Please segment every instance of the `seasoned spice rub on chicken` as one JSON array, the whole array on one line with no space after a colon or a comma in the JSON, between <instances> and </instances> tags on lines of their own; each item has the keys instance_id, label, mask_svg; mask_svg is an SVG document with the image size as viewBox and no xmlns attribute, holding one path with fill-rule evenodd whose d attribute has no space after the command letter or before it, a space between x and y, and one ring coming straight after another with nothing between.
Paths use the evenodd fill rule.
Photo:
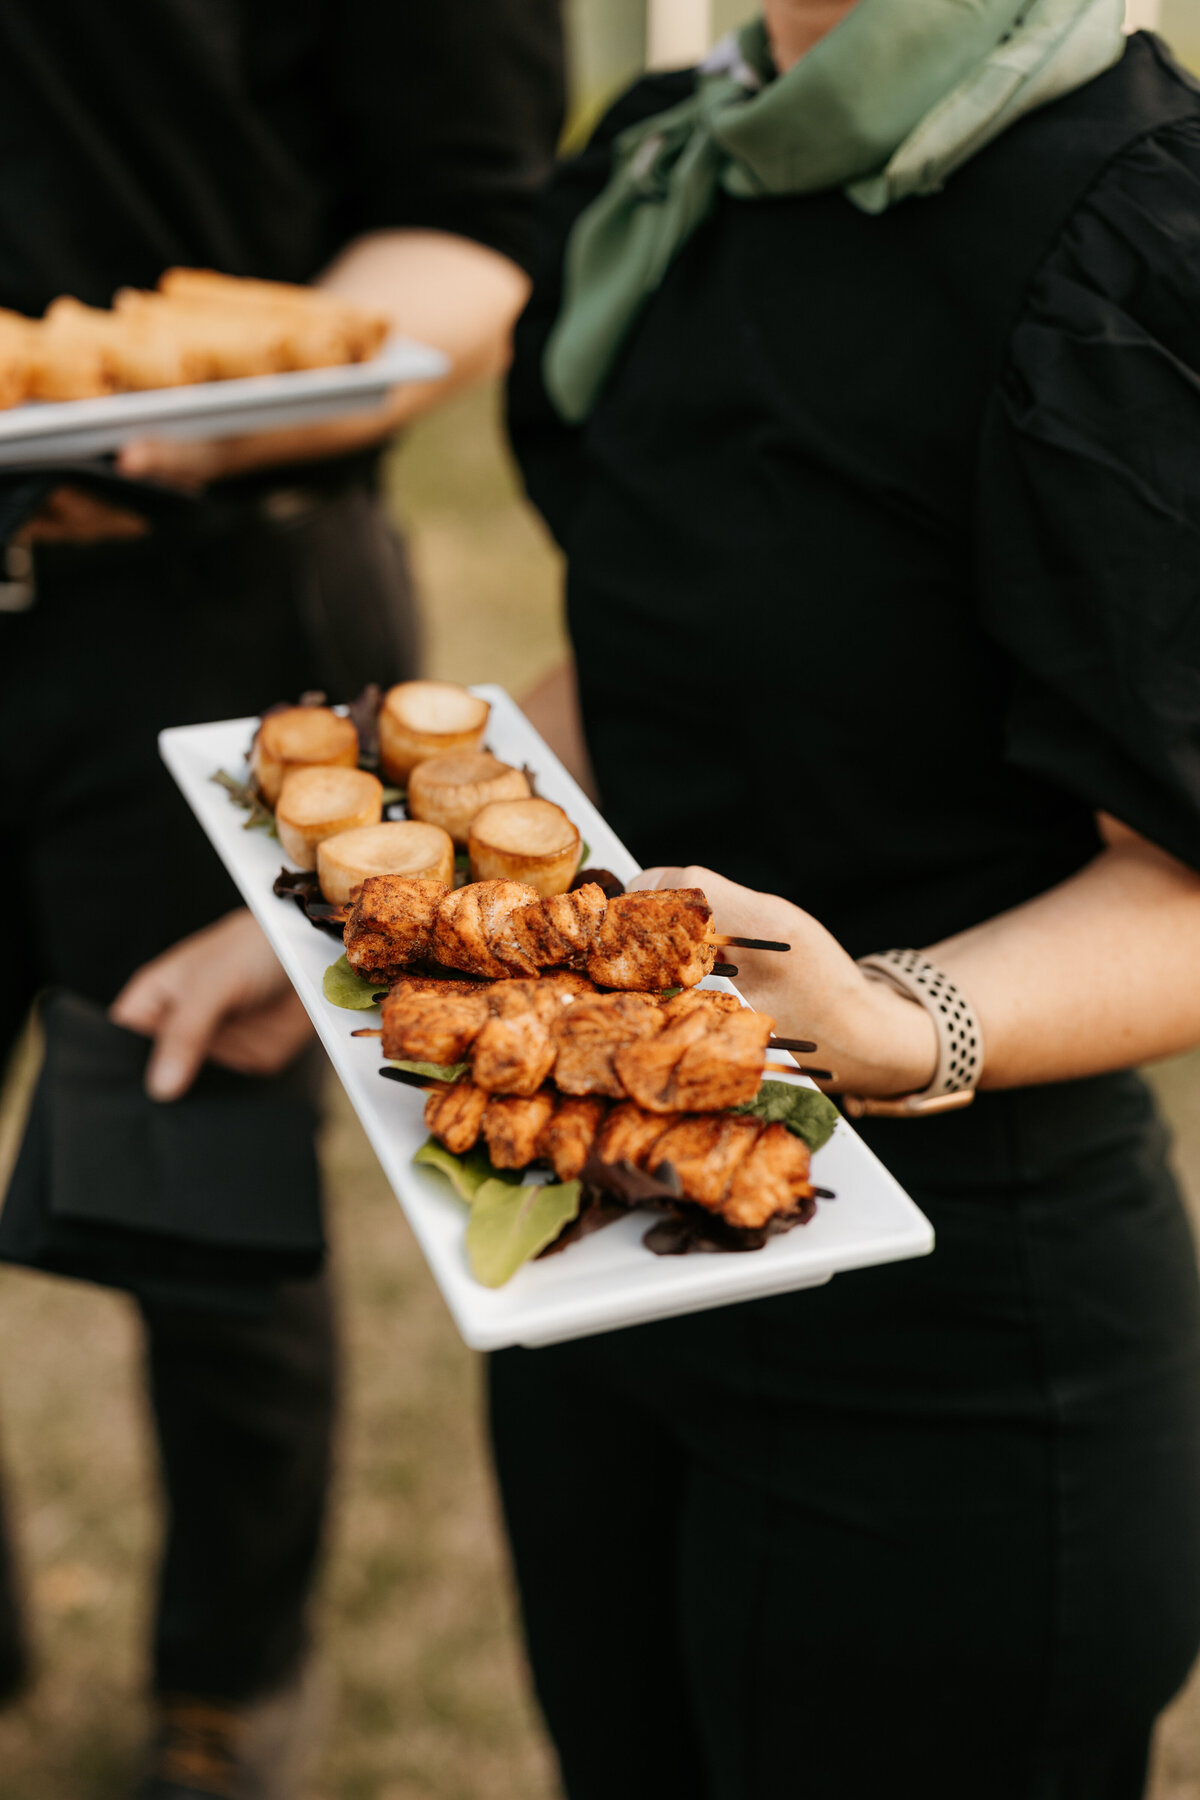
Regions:
<instances>
[{"instance_id":1,"label":"seasoned spice rub on chicken","mask_svg":"<svg viewBox=\"0 0 1200 1800\"><path fill-rule=\"evenodd\" d=\"M555 1097L546 1091L529 1097L493 1096L488 1101L481 1127L491 1161L496 1168L524 1169L538 1157L541 1137L555 1110Z\"/></svg>"},{"instance_id":2,"label":"seasoned spice rub on chicken","mask_svg":"<svg viewBox=\"0 0 1200 1800\"><path fill-rule=\"evenodd\" d=\"M632 1165L651 1174L673 1172L682 1196L742 1228L759 1229L773 1218L809 1211L813 1198L808 1147L782 1125L735 1114L651 1114L629 1101L607 1109L603 1100L559 1097L545 1090L527 1098L490 1096L467 1081L429 1095L425 1115L430 1132L459 1155L483 1137L494 1166L518 1170L538 1159L549 1159L559 1180L576 1179L594 1156L600 1163Z\"/></svg>"},{"instance_id":3,"label":"seasoned spice rub on chicken","mask_svg":"<svg viewBox=\"0 0 1200 1800\"><path fill-rule=\"evenodd\" d=\"M523 883L504 880L472 882L446 896L440 904L432 935L432 955L445 966L495 980L517 974L536 977L539 966L528 958L513 956L505 958L497 953L497 945L511 914L539 901L536 890Z\"/></svg>"},{"instance_id":4,"label":"seasoned spice rub on chicken","mask_svg":"<svg viewBox=\"0 0 1200 1800\"><path fill-rule=\"evenodd\" d=\"M430 953L430 943L440 904L450 891L442 882L384 876L365 879L344 931L346 959L356 971L369 979L387 982L413 962L424 960Z\"/></svg>"},{"instance_id":5,"label":"seasoned spice rub on chicken","mask_svg":"<svg viewBox=\"0 0 1200 1800\"><path fill-rule=\"evenodd\" d=\"M594 883L586 883L577 890L546 898L515 913L510 917L499 948L501 954L538 968L561 966L583 969L609 903L602 889Z\"/></svg>"},{"instance_id":6,"label":"seasoned spice rub on chicken","mask_svg":"<svg viewBox=\"0 0 1200 1800\"><path fill-rule=\"evenodd\" d=\"M614 1053L632 1040L653 1035L662 1028L662 1011L654 996L638 993L618 993L576 1000L555 1024L557 1051L554 1080L563 1091L573 1094L596 1094L620 1099L626 1092L614 1067Z\"/></svg>"},{"instance_id":7,"label":"seasoned spice rub on chicken","mask_svg":"<svg viewBox=\"0 0 1200 1800\"><path fill-rule=\"evenodd\" d=\"M591 1154L597 1132L608 1108L605 1100L593 1097L560 1097L552 1116L544 1127L539 1145L539 1152L549 1160L559 1181L575 1180L581 1173Z\"/></svg>"},{"instance_id":8,"label":"seasoned spice rub on chicken","mask_svg":"<svg viewBox=\"0 0 1200 1800\"><path fill-rule=\"evenodd\" d=\"M691 988L712 972L717 953L712 941L712 911L701 889L692 888L628 893L608 901L601 924L587 955L586 972L598 985L629 990L663 989L674 986Z\"/></svg>"},{"instance_id":9,"label":"seasoned spice rub on chicken","mask_svg":"<svg viewBox=\"0 0 1200 1800\"><path fill-rule=\"evenodd\" d=\"M694 1010L649 1039L624 1045L613 1054L612 1066L626 1095L651 1111L717 1111L755 1097L765 1068L765 1051L775 1022L767 1016L741 1008L714 1019L703 1010Z\"/></svg>"},{"instance_id":10,"label":"seasoned spice rub on chicken","mask_svg":"<svg viewBox=\"0 0 1200 1800\"><path fill-rule=\"evenodd\" d=\"M551 1070L557 1050L550 1030L554 1018L579 991L591 989L585 979L570 975L542 980L508 980L470 983L400 980L382 1002L382 1049L385 1059L452 1065L472 1056L477 1084L499 1093L533 1094Z\"/></svg>"},{"instance_id":11,"label":"seasoned spice rub on chicken","mask_svg":"<svg viewBox=\"0 0 1200 1800\"><path fill-rule=\"evenodd\" d=\"M720 1110L753 1098L761 1081L773 1020L741 1008L735 996L691 990L662 1005L640 992L575 997L554 976L536 982L516 980L482 984L474 996L454 990L443 997L398 988L383 1001L383 1055L392 1060L449 1063L471 1059L474 1083L492 1092L531 1095L549 1078L565 1093L634 1099L653 1112Z\"/></svg>"},{"instance_id":12,"label":"seasoned spice rub on chicken","mask_svg":"<svg viewBox=\"0 0 1200 1800\"><path fill-rule=\"evenodd\" d=\"M406 890L431 886L399 875L368 878L345 926L346 954L353 967L374 978L389 977L430 956L450 968L484 978L535 977L545 968L566 967L585 973L593 982L609 988L658 993L673 987L693 988L713 967L716 955L710 907L700 889L660 890L607 898L596 883L544 900L523 883L508 881L473 882L453 892L440 888L431 908L428 893L407 898Z\"/></svg>"}]
</instances>

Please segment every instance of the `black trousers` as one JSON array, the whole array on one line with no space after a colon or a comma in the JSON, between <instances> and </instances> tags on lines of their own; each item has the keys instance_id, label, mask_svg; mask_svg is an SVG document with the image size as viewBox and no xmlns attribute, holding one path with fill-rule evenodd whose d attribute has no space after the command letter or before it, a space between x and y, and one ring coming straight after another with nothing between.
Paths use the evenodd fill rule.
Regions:
<instances>
[{"instance_id":1,"label":"black trousers","mask_svg":"<svg viewBox=\"0 0 1200 1800\"><path fill-rule=\"evenodd\" d=\"M981 1106L962 1182L904 1172L939 1233L931 1258L838 1276L827 1287L547 1349L505 1351L491 1360L493 1434L533 1667L571 1800L839 1800L1137 1800L1143 1791L1152 1721L1183 1681L1200 1642L1200 1329L1193 1245L1146 1100L1129 1077ZM1093 1110L1098 1128L1087 1150L1016 1179L1030 1136L1018 1129L989 1172L988 1120L1013 1123L1039 1108L1047 1115ZM937 1123L878 1127L875 1147L903 1170L903 1132L921 1133L936 1160Z\"/></svg>"},{"instance_id":2,"label":"black trousers","mask_svg":"<svg viewBox=\"0 0 1200 1800\"><path fill-rule=\"evenodd\" d=\"M247 714L316 686L346 698L367 680L394 681L414 671L414 618L402 554L371 491L356 485L334 496L301 491L199 511L192 523L132 544L38 553L36 603L26 612L0 616L0 829L7 851L0 915L9 952L0 963L0 1058L7 1054L38 988L58 984L106 1004L137 966L238 903L237 896L158 759L155 734L164 726ZM174 1306L144 1306L148 1372L169 1519L153 1651L155 1685L238 1700L266 1691L286 1677L304 1650L305 1608L320 1546L335 1405L334 1335L328 1283L324 1279L280 1285L266 1318L251 1320ZM19 1663L16 1603L6 1550L0 1539L0 1691Z\"/></svg>"}]
</instances>

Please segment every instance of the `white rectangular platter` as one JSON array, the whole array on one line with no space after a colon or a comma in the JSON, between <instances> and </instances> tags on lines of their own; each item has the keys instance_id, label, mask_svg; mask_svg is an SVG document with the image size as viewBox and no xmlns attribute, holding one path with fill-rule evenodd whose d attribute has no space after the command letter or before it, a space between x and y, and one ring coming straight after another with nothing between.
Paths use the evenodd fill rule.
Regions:
<instances>
[{"instance_id":1,"label":"white rectangular platter","mask_svg":"<svg viewBox=\"0 0 1200 1800\"><path fill-rule=\"evenodd\" d=\"M442 352L399 335L390 339L375 358L356 364L234 379L70 401L28 403L0 412L0 466L54 463L114 451L136 437L205 438L295 426L377 407L394 386L439 378L450 366Z\"/></svg>"},{"instance_id":2,"label":"white rectangular platter","mask_svg":"<svg viewBox=\"0 0 1200 1800\"><path fill-rule=\"evenodd\" d=\"M426 1139L421 1092L381 1078L378 1039L352 1039L351 1031L378 1016L332 1007L321 992L324 970L339 954L335 939L310 925L294 901L275 898L271 885L284 860L278 843L263 830L245 830L243 813L211 778L218 768L244 779L246 752L257 720L247 719L167 730L159 737L162 757L278 954L311 1017L467 1345L480 1350L541 1345L811 1286L839 1272L926 1254L933 1248L933 1228L900 1186L844 1121L814 1160L814 1179L836 1193L810 1224L774 1238L759 1252L657 1257L640 1242L654 1215L635 1212L555 1256L527 1265L501 1290L486 1289L472 1278L463 1249L466 1211L439 1174L412 1165L412 1155ZM472 690L492 703L486 746L504 761L534 770L540 793L564 807L591 848L590 862L628 880L638 869L633 859L503 689L485 684Z\"/></svg>"}]
</instances>

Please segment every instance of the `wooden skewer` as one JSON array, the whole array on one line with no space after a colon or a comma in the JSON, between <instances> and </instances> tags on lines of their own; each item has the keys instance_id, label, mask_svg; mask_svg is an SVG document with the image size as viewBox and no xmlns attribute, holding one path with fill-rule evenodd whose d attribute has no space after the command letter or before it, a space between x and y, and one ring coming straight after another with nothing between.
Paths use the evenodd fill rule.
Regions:
<instances>
[{"instance_id":1,"label":"wooden skewer","mask_svg":"<svg viewBox=\"0 0 1200 1800\"><path fill-rule=\"evenodd\" d=\"M791 947L790 943L725 934L713 934L707 941L719 947L733 947L763 951L784 952L790 951Z\"/></svg>"},{"instance_id":2,"label":"wooden skewer","mask_svg":"<svg viewBox=\"0 0 1200 1800\"><path fill-rule=\"evenodd\" d=\"M787 1074L802 1073L815 1080L831 1081L837 1078L834 1071L801 1064L797 1066L764 1063L764 1071L769 1074Z\"/></svg>"},{"instance_id":3,"label":"wooden skewer","mask_svg":"<svg viewBox=\"0 0 1200 1800\"><path fill-rule=\"evenodd\" d=\"M731 979L737 976L739 971L737 965L724 962L718 962L713 965L712 973L718 976Z\"/></svg>"},{"instance_id":4,"label":"wooden skewer","mask_svg":"<svg viewBox=\"0 0 1200 1800\"><path fill-rule=\"evenodd\" d=\"M383 1034L382 1028L358 1028L351 1032L351 1036L355 1038L381 1038Z\"/></svg>"},{"instance_id":5,"label":"wooden skewer","mask_svg":"<svg viewBox=\"0 0 1200 1800\"><path fill-rule=\"evenodd\" d=\"M384 1078L412 1086L423 1092L435 1092L444 1091L446 1084L411 1071L395 1068L389 1064L380 1067L377 1072Z\"/></svg>"},{"instance_id":6,"label":"wooden skewer","mask_svg":"<svg viewBox=\"0 0 1200 1800\"><path fill-rule=\"evenodd\" d=\"M764 1074L786 1074L803 1073L814 1079L831 1080L836 1078L832 1071L804 1065L780 1065L764 1062ZM382 1029L362 1028L354 1031L349 1035L355 1038L382 1038Z\"/></svg>"},{"instance_id":7,"label":"wooden skewer","mask_svg":"<svg viewBox=\"0 0 1200 1800\"><path fill-rule=\"evenodd\" d=\"M818 1044L814 1041L776 1036L772 1036L767 1049L776 1049L802 1053L812 1053L818 1049Z\"/></svg>"}]
</instances>

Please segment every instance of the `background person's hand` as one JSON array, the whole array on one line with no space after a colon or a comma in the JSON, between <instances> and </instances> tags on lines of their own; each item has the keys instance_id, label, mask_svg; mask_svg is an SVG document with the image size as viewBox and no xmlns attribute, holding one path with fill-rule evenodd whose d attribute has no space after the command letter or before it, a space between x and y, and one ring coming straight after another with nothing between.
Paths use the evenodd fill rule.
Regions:
<instances>
[{"instance_id":1,"label":"background person's hand","mask_svg":"<svg viewBox=\"0 0 1200 1800\"><path fill-rule=\"evenodd\" d=\"M792 947L788 953L732 950L727 954L738 966L737 986L756 1009L774 1016L778 1034L811 1038L819 1045L811 1060L834 1071L837 1079L824 1085L838 1091L872 1095L893 1095L920 1090L933 1078L937 1060L936 1034L928 1013L884 983L869 980L844 949L815 918L785 900L738 885L701 866L648 869L629 883L631 889L700 887L712 905L716 931L786 942Z\"/></svg>"},{"instance_id":2,"label":"background person's hand","mask_svg":"<svg viewBox=\"0 0 1200 1800\"><path fill-rule=\"evenodd\" d=\"M55 542L61 543L92 544L142 537L149 528L146 519L135 512L100 498L86 490L68 484L54 489L38 510L12 535L11 543L21 546Z\"/></svg>"},{"instance_id":3,"label":"background person's hand","mask_svg":"<svg viewBox=\"0 0 1200 1800\"><path fill-rule=\"evenodd\" d=\"M381 443L462 389L500 375L509 363L511 329L529 294L529 279L508 257L478 242L436 230L402 229L373 232L348 244L316 284L322 291L389 315L396 331L443 350L451 366L443 378L395 387L377 409L287 429L196 441L144 438L128 444L118 453L117 468L121 474L193 491L228 478L265 468L276 469L351 453Z\"/></svg>"},{"instance_id":4,"label":"background person's hand","mask_svg":"<svg viewBox=\"0 0 1200 1800\"><path fill-rule=\"evenodd\" d=\"M146 1075L146 1091L157 1100L176 1100L188 1090L206 1059L243 1074L271 1075L284 1069L312 1039L314 1029L259 926L248 911L239 910L177 944L135 972L109 1009L113 1022L155 1040Z\"/></svg>"},{"instance_id":5,"label":"background person's hand","mask_svg":"<svg viewBox=\"0 0 1200 1800\"><path fill-rule=\"evenodd\" d=\"M400 421L397 406L387 406L368 412L292 428L209 439L140 438L129 442L116 455L117 472L131 479L155 481L186 492L196 492L214 482L266 468L277 468L345 455L383 441L395 431Z\"/></svg>"}]
</instances>

